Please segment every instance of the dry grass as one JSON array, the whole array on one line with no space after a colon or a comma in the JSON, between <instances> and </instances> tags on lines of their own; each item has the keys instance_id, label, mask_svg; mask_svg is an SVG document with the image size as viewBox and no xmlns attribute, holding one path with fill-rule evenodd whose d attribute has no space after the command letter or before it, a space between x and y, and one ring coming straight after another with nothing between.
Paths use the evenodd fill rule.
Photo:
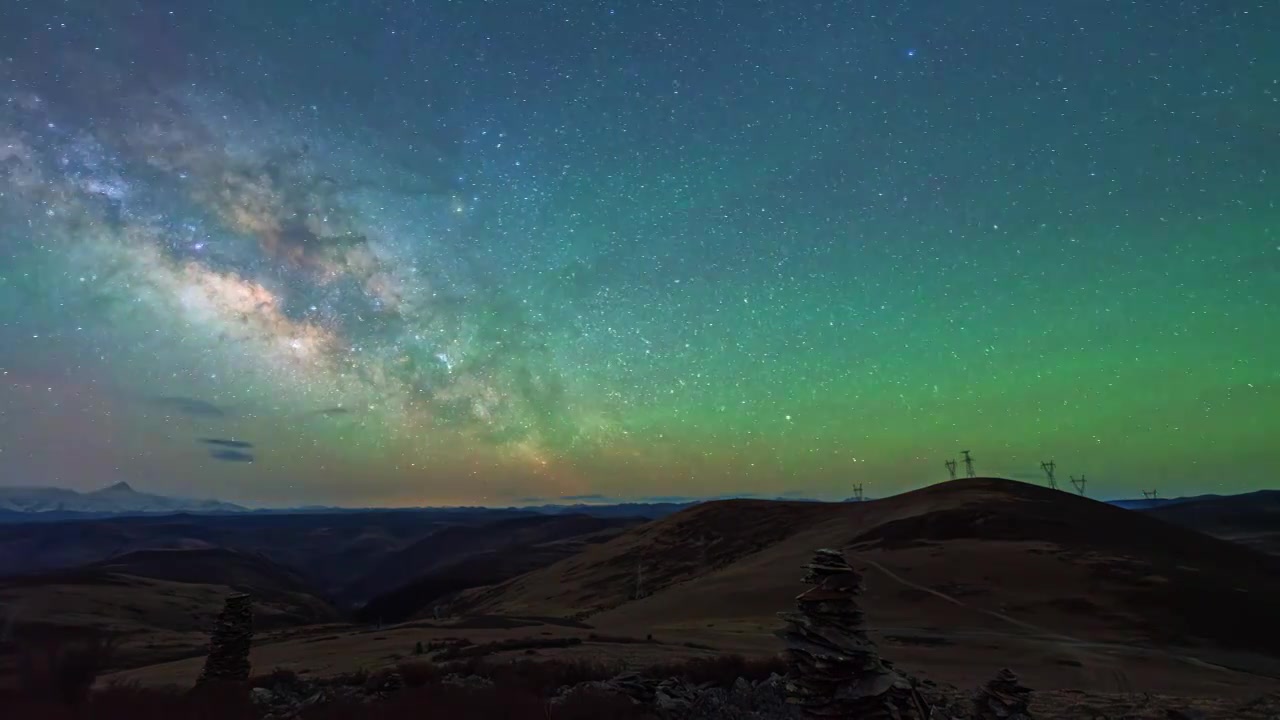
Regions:
<instances>
[{"instance_id":1,"label":"dry grass","mask_svg":"<svg viewBox=\"0 0 1280 720\"><path fill-rule=\"evenodd\" d=\"M581 638L573 637L561 638L516 638L477 645L468 645L449 647L440 652L435 659L439 662L446 662L459 659L478 657L504 652L519 650L530 650L572 647L582 643Z\"/></svg>"},{"instance_id":2,"label":"dry grass","mask_svg":"<svg viewBox=\"0 0 1280 720\"><path fill-rule=\"evenodd\" d=\"M0 580L0 605L11 609L10 630L14 642L43 644L55 638L111 632L120 637L112 657L113 671L171 661L203 653L208 632L228 595L236 591L228 585L181 582L125 575L101 570L83 570ZM328 619L332 612L323 602L306 594L281 592L255 598L254 617L255 628L264 638L273 630Z\"/></svg>"}]
</instances>

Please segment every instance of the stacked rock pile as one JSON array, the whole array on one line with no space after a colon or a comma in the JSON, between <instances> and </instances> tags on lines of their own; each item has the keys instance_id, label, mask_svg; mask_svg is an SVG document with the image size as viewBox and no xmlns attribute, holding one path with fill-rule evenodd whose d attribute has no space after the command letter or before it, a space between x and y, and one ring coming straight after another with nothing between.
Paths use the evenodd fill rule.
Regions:
<instances>
[{"instance_id":1,"label":"stacked rock pile","mask_svg":"<svg viewBox=\"0 0 1280 720\"><path fill-rule=\"evenodd\" d=\"M974 700L973 720L1030 720L1029 708L1031 699L1031 690L1021 685L1017 676L1009 668L1004 668L980 690Z\"/></svg>"},{"instance_id":2,"label":"stacked rock pile","mask_svg":"<svg viewBox=\"0 0 1280 720\"><path fill-rule=\"evenodd\" d=\"M778 634L786 641L791 670L786 685L789 702L800 705L809 717L853 717L869 720L927 717L928 713L910 681L879 656L876 646L867 636L864 616L855 599L864 587L862 577L837 550L819 549L805 569L804 583L816 586L796 597L797 611L780 614L788 626Z\"/></svg>"},{"instance_id":3,"label":"stacked rock pile","mask_svg":"<svg viewBox=\"0 0 1280 720\"><path fill-rule=\"evenodd\" d=\"M236 594L228 597L216 621L211 635L209 652L197 684L219 681L243 682L248 680L250 672L249 652L253 636L252 611L252 600L248 594Z\"/></svg>"}]
</instances>

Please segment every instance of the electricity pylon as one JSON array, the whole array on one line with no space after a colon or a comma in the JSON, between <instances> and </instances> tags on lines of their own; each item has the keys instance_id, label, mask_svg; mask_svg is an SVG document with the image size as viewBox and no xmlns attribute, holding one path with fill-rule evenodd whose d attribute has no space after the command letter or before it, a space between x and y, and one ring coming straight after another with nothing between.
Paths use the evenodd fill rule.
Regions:
<instances>
[{"instance_id":1,"label":"electricity pylon","mask_svg":"<svg viewBox=\"0 0 1280 720\"><path fill-rule=\"evenodd\" d=\"M1054 474L1056 466L1055 461L1051 460L1046 462L1041 462L1041 467L1047 475L1049 488L1054 489L1058 489Z\"/></svg>"}]
</instances>

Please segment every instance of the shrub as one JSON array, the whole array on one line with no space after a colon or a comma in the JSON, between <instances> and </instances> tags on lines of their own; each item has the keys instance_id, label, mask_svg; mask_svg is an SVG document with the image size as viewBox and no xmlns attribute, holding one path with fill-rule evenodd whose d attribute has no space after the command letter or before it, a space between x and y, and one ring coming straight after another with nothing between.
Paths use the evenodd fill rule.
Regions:
<instances>
[{"instance_id":1,"label":"shrub","mask_svg":"<svg viewBox=\"0 0 1280 720\"><path fill-rule=\"evenodd\" d=\"M337 686L345 686L362 687L368 682L370 674L367 668L361 668L355 671L341 674L332 677L328 683Z\"/></svg>"},{"instance_id":2,"label":"shrub","mask_svg":"<svg viewBox=\"0 0 1280 720\"><path fill-rule=\"evenodd\" d=\"M281 689L296 689L304 686L305 682L292 670L281 668L277 668L269 673L252 677L248 680L251 688Z\"/></svg>"},{"instance_id":3,"label":"shrub","mask_svg":"<svg viewBox=\"0 0 1280 720\"><path fill-rule=\"evenodd\" d=\"M435 641L429 641L425 646L425 652L434 652L440 650L448 650L473 645L472 641L466 638L445 638Z\"/></svg>"},{"instance_id":4,"label":"shrub","mask_svg":"<svg viewBox=\"0 0 1280 720\"><path fill-rule=\"evenodd\" d=\"M412 688L419 687L438 682L444 677L445 673L440 666L430 662L400 663L397 668L406 686Z\"/></svg>"},{"instance_id":5,"label":"shrub","mask_svg":"<svg viewBox=\"0 0 1280 720\"><path fill-rule=\"evenodd\" d=\"M479 657L500 652L530 649L561 648L576 646L582 643L581 638L573 637L563 638L518 638L498 641L477 645L464 646L460 645L445 649L436 658L440 663L459 659Z\"/></svg>"},{"instance_id":6,"label":"shrub","mask_svg":"<svg viewBox=\"0 0 1280 720\"><path fill-rule=\"evenodd\" d=\"M607 663L589 659L560 659L536 660L522 659L509 662L495 662L474 658L458 663L451 663L444 668L444 672L465 675L476 675L490 679L497 687L518 689L545 696L566 685L575 685L582 682L606 680L620 673L625 667L619 663Z\"/></svg>"},{"instance_id":7,"label":"shrub","mask_svg":"<svg viewBox=\"0 0 1280 720\"><path fill-rule=\"evenodd\" d=\"M605 643L620 644L633 644L656 643L651 633L643 639L637 637L614 635L600 634L592 632L588 636L588 640Z\"/></svg>"}]
</instances>

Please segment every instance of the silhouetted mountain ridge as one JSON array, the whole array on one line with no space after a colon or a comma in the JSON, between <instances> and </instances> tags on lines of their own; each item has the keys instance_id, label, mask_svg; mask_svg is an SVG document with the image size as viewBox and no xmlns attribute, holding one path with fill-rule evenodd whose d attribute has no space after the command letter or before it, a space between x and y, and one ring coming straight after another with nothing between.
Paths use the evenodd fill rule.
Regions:
<instances>
[{"instance_id":1,"label":"silhouetted mountain ridge","mask_svg":"<svg viewBox=\"0 0 1280 720\"><path fill-rule=\"evenodd\" d=\"M46 487L0 487L0 510L8 514L16 513L42 515L46 513L126 514L135 513L143 514L158 513L193 512L215 513L222 512L243 512L248 510L241 506L216 500L173 497L135 491L127 482L121 481L98 490L84 493L62 488Z\"/></svg>"}]
</instances>

